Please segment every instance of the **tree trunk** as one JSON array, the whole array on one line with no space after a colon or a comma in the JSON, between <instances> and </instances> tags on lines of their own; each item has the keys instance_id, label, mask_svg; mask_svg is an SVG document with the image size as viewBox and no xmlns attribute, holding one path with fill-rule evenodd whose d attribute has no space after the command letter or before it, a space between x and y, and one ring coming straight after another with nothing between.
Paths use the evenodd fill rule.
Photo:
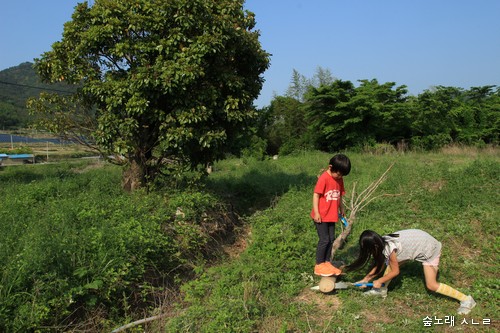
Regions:
<instances>
[{"instance_id":1,"label":"tree trunk","mask_svg":"<svg viewBox=\"0 0 500 333\"><path fill-rule=\"evenodd\" d=\"M122 177L122 187L126 192L132 192L140 188L144 185L145 175L145 166L141 165L137 160L131 159L129 163L128 168L124 170Z\"/></svg>"}]
</instances>

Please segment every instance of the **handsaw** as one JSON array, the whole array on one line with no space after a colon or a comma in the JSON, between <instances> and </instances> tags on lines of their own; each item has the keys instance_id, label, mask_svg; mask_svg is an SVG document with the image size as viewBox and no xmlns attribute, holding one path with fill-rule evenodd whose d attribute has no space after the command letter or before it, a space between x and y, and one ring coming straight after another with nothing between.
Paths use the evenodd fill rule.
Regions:
<instances>
[{"instance_id":1,"label":"handsaw","mask_svg":"<svg viewBox=\"0 0 500 333\"><path fill-rule=\"evenodd\" d=\"M359 287L373 287L373 283L356 283L340 282L336 282L334 288L335 289L346 289L352 286ZM381 285L384 286L384 284Z\"/></svg>"},{"instance_id":2,"label":"handsaw","mask_svg":"<svg viewBox=\"0 0 500 333\"><path fill-rule=\"evenodd\" d=\"M312 290L316 291L320 291L324 293L328 293L334 291L332 290L346 289L350 287L373 287L373 283L355 283L341 282L337 282L335 281L335 277L322 277L321 281L320 281L319 285L309 288ZM384 284L381 285L384 286Z\"/></svg>"}]
</instances>

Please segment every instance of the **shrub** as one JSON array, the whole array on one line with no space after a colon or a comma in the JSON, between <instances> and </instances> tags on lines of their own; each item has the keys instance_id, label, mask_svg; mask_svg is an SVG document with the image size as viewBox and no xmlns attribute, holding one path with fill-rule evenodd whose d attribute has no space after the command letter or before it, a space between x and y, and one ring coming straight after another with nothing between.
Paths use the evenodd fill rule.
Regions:
<instances>
[{"instance_id":1,"label":"shrub","mask_svg":"<svg viewBox=\"0 0 500 333\"><path fill-rule=\"evenodd\" d=\"M138 309L152 303L156 287L162 288L173 283L181 269L191 270L198 257L194 255L202 250L208 239L200 225L203 221L202 213L220 204L207 194L174 193L169 197L167 205L163 195L142 193L126 194L120 189L120 170L115 167L93 168L81 173L78 164L72 166L62 164L55 166L40 166L35 169L21 167L8 169L0 175L2 186L0 190L2 218L0 222L2 233L0 241L0 260L2 264L0 274L0 331L29 331L38 329L43 326L56 326L74 320L76 316L81 319L100 308L107 309L103 315L113 322L127 316L131 305ZM174 207L181 206L187 215L182 219L176 218Z\"/></svg>"}]
</instances>

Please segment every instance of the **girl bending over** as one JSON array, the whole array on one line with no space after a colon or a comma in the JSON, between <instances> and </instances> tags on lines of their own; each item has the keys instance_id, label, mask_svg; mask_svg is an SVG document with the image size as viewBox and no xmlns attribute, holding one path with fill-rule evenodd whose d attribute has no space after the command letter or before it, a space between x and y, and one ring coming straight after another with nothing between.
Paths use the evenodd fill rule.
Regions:
<instances>
[{"instance_id":1,"label":"girl bending over","mask_svg":"<svg viewBox=\"0 0 500 333\"><path fill-rule=\"evenodd\" d=\"M399 265L406 261L413 260L418 261L422 263L426 286L430 290L456 299L461 302L457 313L466 315L474 308L476 304L472 296L468 296L453 288L443 283L437 282L438 267L441 253L442 244L437 240L426 232L418 229L411 229L407 230L402 230L388 235L382 236L371 230L365 230L361 235L359 240L360 252L359 256L351 265L347 266L347 270L356 270L361 268L368 264L372 257L373 261L369 266L369 272L360 282L368 282L377 277L373 282L373 288L363 294L370 295L377 295L383 297L387 297L387 287L391 280L400 273ZM379 278L385 266L384 274Z\"/></svg>"}]
</instances>

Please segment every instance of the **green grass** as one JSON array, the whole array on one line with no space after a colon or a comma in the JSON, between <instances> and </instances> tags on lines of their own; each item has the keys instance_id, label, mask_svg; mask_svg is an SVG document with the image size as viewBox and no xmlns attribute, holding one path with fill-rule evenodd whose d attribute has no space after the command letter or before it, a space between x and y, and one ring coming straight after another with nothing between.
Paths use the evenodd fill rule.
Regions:
<instances>
[{"instance_id":1,"label":"green grass","mask_svg":"<svg viewBox=\"0 0 500 333\"><path fill-rule=\"evenodd\" d=\"M428 231L444 244L439 280L453 286L467 294L473 295L479 305L465 319L479 321L490 318L493 325L460 326L463 316L456 315L457 301L427 291L424 285L421 264L413 263L403 266L401 275L391 284L389 297L385 300L364 298L359 290L351 289L328 295L314 293L309 290L318 280L312 273L317 236L309 218L312 191L318 171L325 166L331 155L319 153L309 153L261 162L224 161L216 165L217 172L210 176L209 186L226 194L243 211L249 213L248 220L251 225L251 235L247 240L247 248L238 259L206 270L200 278L183 286L185 300L189 305L183 315L167 321L167 332L364 332L423 331L423 317L441 318L454 315L456 328L461 327L467 331L495 331L498 312L498 235L500 168L498 154L471 154L467 151L452 153L417 153L377 156L350 154L354 170L345 180L348 192L356 185L357 192L362 190L381 175L391 163L396 162L386 180L378 189L378 194L391 194L375 201L359 214L351 236L335 258L349 262L357 255L357 237L365 228L384 233L406 228L420 228ZM353 282L364 276L365 272L352 272L342 279ZM446 325L434 326L435 331L443 331Z\"/></svg>"},{"instance_id":2,"label":"green grass","mask_svg":"<svg viewBox=\"0 0 500 333\"><path fill-rule=\"evenodd\" d=\"M336 255L336 259L351 262L357 254L357 237L367 228L383 233L405 228L420 228L428 231L443 243L439 280L473 296L479 304L465 320L492 319L492 325L461 325L462 316L455 315L459 302L429 292L425 289L421 267L417 262L402 266L402 274L391 282L389 297L385 300L364 298L359 290L350 289L327 295L310 291L319 280L312 274L317 235L309 216L313 188L320 170L326 167L331 154L308 152L262 161L231 159L220 161L201 189L175 192L166 189L161 192L127 194L120 190L120 169L106 164L92 165L87 162L53 165L20 166L0 168L0 331L10 332L27 331L49 332L69 330L71 320L74 330L93 321L92 331L107 332L125 323L164 311L171 316L134 331L155 332L339 332L450 331L485 332L498 330L498 241L500 158L496 150L451 149L443 152L376 155L349 153L354 168L345 181L349 199L354 187L358 193L376 179L395 161L394 167L376 193L385 194L357 215L356 223L347 244ZM226 249L236 255L226 257L216 244L225 242L224 237L212 237L206 230L218 228L232 213L233 209L245 222L236 226L247 245ZM422 319L427 316L441 318L455 316L455 329L445 325L424 328ZM366 272L352 272L342 278L354 282ZM182 208L183 217L176 216L177 207ZM218 262L209 261L210 255L216 255Z\"/></svg>"},{"instance_id":3,"label":"green grass","mask_svg":"<svg viewBox=\"0 0 500 333\"><path fill-rule=\"evenodd\" d=\"M161 194L137 192L129 195L120 189L120 169L115 166L83 162L68 164L18 166L0 168L0 231L0 332L64 331L79 322L94 321L93 331L109 331L120 322L128 321L153 307L158 289L169 287L189 274L197 261L202 261L205 247L210 241L202 229L201 216L210 222L211 216L201 213L218 209L218 203L209 193L189 192ZM183 206L186 219L174 217L177 206Z\"/></svg>"}]
</instances>

